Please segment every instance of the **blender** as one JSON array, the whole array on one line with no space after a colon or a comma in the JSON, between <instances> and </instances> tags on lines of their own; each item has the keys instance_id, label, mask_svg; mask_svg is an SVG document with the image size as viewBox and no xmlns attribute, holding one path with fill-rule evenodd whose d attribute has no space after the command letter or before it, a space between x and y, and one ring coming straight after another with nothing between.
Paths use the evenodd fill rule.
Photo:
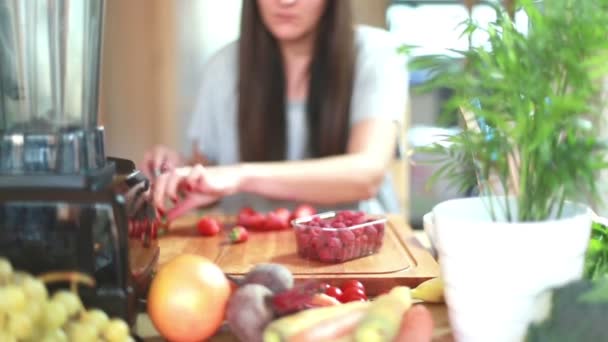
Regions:
<instances>
[{"instance_id":1,"label":"blender","mask_svg":"<svg viewBox=\"0 0 608 342\"><path fill-rule=\"evenodd\" d=\"M104 147L104 130L97 123L104 10L104 0L0 0L0 256L8 258L15 267L35 274L60 270L73 270L91 275L96 281L96 287L78 289L85 305L100 308L109 314L133 323L136 315L136 293L143 278L150 277L158 256L158 246L151 243L150 232L155 221L155 211L144 198L150 184L130 160L106 157ZM134 226L147 228L137 238L129 239ZM130 259L131 254L137 254L137 260Z\"/></svg>"}]
</instances>

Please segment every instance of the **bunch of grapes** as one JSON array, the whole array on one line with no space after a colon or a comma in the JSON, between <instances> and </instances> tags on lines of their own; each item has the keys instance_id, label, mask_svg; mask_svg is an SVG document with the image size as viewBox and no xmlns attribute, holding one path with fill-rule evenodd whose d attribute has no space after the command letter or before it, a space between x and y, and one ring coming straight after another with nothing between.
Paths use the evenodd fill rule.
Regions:
<instances>
[{"instance_id":1,"label":"bunch of grapes","mask_svg":"<svg viewBox=\"0 0 608 342\"><path fill-rule=\"evenodd\" d=\"M110 319L105 312L97 309L85 309L78 295L73 292L62 290L56 292L50 297L43 281L24 272L14 271L9 261L0 257L0 342L34 341L47 342L63 342L67 341L90 342L120 342L133 341L129 333L129 326L121 319Z\"/></svg>"}]
</instances>

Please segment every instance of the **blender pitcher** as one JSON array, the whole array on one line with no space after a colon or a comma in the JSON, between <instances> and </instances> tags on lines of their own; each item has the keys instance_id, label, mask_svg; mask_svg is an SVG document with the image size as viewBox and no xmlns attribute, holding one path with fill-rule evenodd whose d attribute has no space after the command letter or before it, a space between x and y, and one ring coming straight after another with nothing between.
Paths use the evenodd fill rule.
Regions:
<instances>
[{"instance_id":1,"label":"blender pitcher","mask_svg":"<svg viewBox=\"0 0 608 342\"><path fill-rule=\"evenodd\" d=\"M99 84L104 2L100 0L0 0L0 157L0 173L30 173L34 172L67 173L79 173L102 167L105 162L103 147L103 130L97 127Z\"/></svg>"}]
</instances>

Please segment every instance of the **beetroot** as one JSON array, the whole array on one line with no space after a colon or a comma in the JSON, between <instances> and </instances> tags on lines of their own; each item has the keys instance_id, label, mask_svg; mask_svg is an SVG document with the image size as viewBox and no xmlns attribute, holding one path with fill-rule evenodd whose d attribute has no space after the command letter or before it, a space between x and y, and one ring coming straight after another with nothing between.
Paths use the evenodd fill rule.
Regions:
<instances>
[{"instance_id":1,"label":"beetroot","mask_svg":"<svg viewBox=\"0 0 608 342\"><path fill-rule=\"evenodd\" d=\"M272 296L272 291L262 285L256 284L247 284L240 288L233 294L228 303L226 317L228 324L232 332L242 341L263 342L263 333L265 326L274 319L274 313L272 307L266 303Z\"/></svg>"},{"instance_id":2,"label":"beetroot","mask_svg":"<svg viewBox=\"0 0 608 342\"><path fill-rule=\"evenodd\" d=\"M263 285L274 293L277 293L285 291L293 287L294 283L293 275L285 266L278 264L269 264L263 263L255 266L245 277L242 284L256 284Z\"/></svg>"}]
</instances>

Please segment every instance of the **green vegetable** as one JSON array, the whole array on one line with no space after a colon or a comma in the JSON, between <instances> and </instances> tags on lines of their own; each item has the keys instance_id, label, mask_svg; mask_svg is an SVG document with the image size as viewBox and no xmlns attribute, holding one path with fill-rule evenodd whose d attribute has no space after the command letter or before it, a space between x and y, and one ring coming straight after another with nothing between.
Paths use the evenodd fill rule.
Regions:
<instances>
[{"instance_id":1,"label":"green vegetable","mask_svg":"<svg viewBox=\"0 0 608 342\"><path fill-rule=\"evenodd\" d=\"M542 322L530 325L525 342L569 342L573 341L584 342L608 341L608 330L606 326L608 315L608 277L595 282L584 280L573 282L552 292L551 306L548 317Z\"/></svg>"},{"instance_id":2,"label":"green vegetable","mask_svg":"<svg viewBox=\"0 0 608 342\"><path fill-rule=\"evenodd\" d=\"M608 227L598 221L592 223L592 230L590 242L586 253L584 273L584 278L590 280L597 280L603 278L608 278Z\"/></svg>"}]
</instances>

